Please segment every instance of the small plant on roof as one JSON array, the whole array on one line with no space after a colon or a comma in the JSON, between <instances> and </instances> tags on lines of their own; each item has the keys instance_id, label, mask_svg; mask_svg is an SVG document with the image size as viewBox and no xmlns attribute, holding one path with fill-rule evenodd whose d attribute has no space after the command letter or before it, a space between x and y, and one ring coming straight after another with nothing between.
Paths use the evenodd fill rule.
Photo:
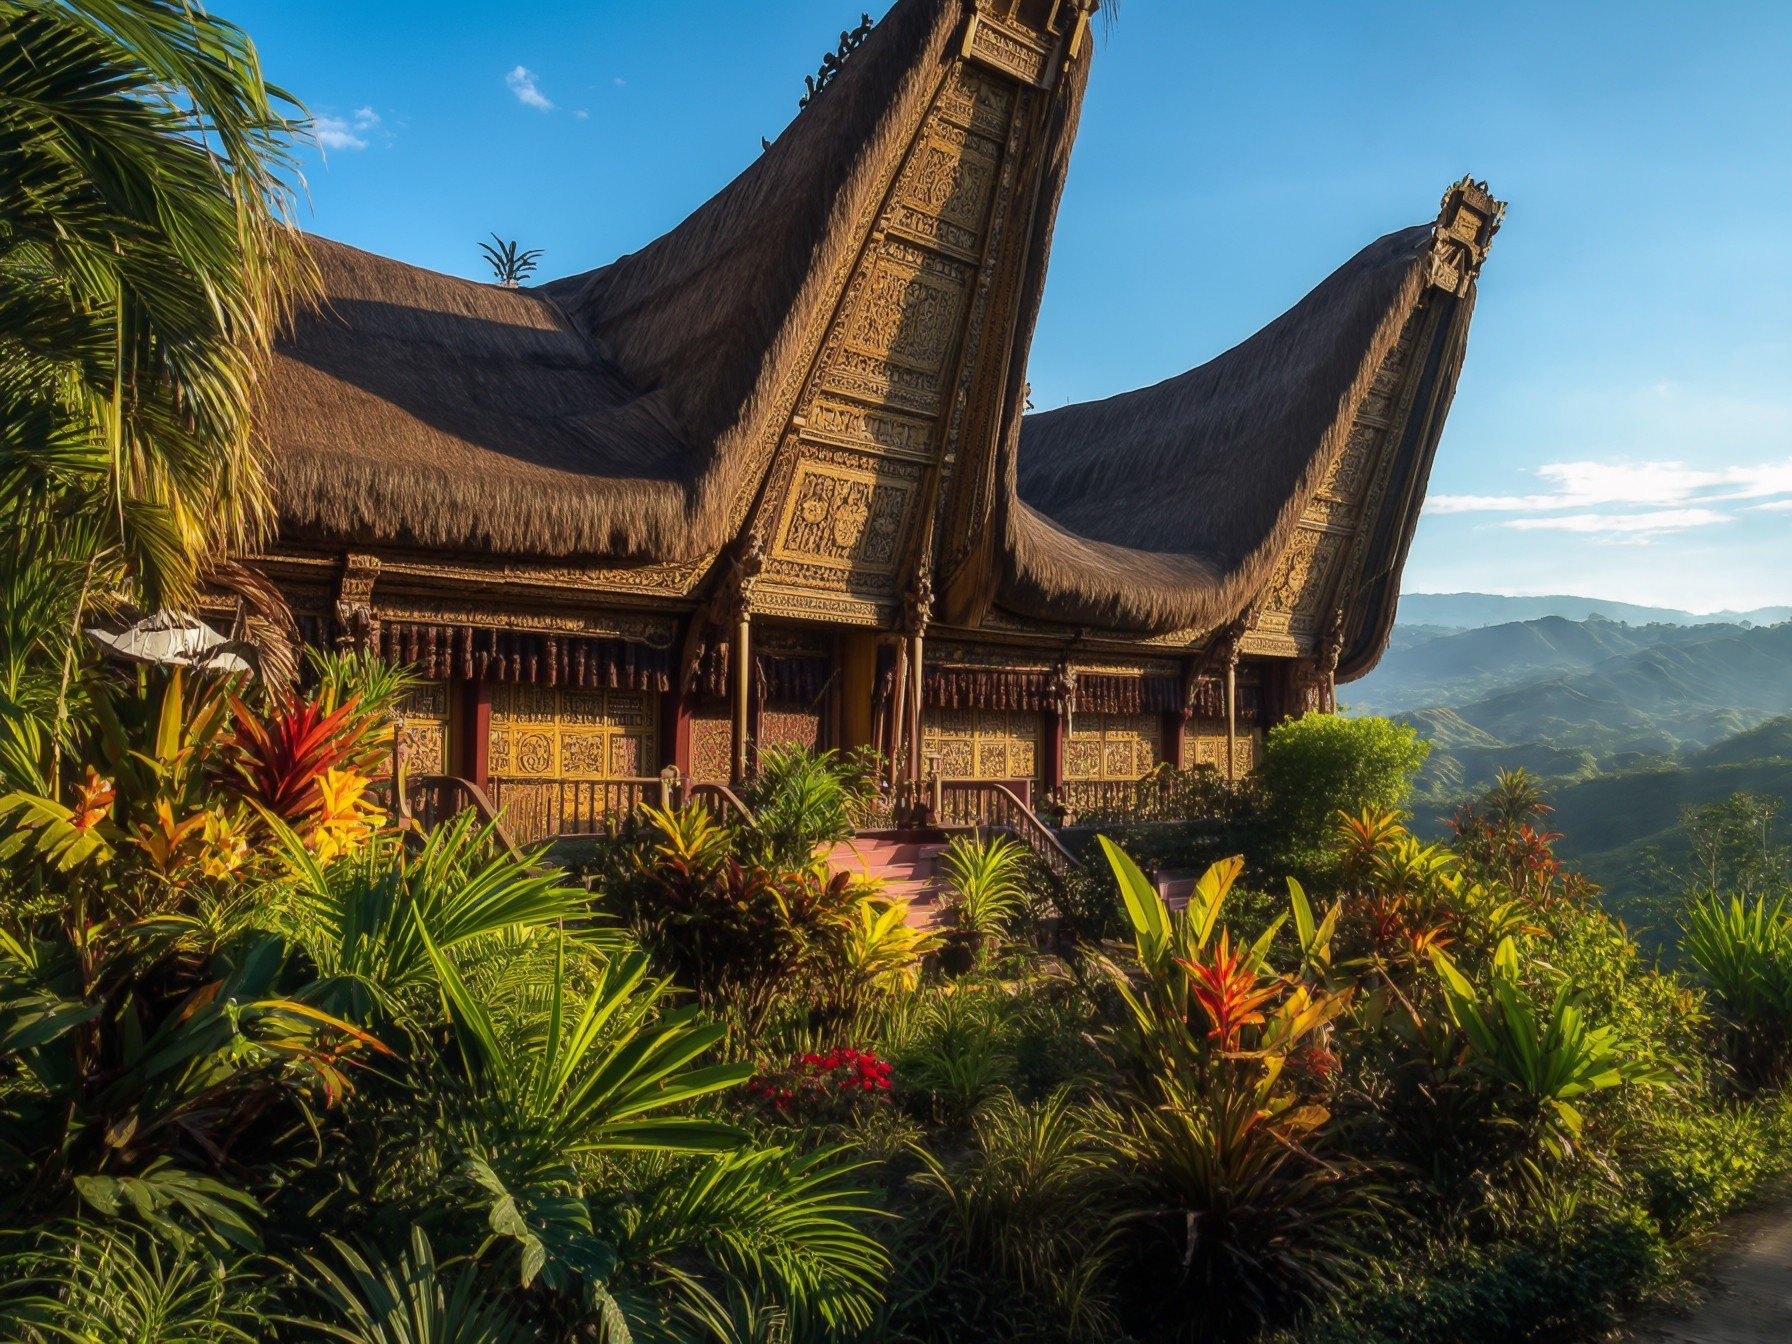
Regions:
<instances>
[{"instance_id":1,"label":"small plant on roof","mask_svg":"<svg viewBox=\"0 0 1792 1344\"><path fill-rule=\"evenodd\" d=\"M519 252L517 241L505 241L493 232L492 242L479 245L498 282L505 288L515 288L535 271L538 258L544 253L540 248Z\"/></svg>"}]
</instances>

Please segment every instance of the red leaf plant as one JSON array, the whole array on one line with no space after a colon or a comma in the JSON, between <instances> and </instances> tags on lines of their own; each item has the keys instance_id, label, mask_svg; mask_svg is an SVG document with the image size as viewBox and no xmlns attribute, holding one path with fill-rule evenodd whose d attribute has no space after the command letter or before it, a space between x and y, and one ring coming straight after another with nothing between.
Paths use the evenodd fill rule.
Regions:
<instances>
[{"instance_id":1,"label":"red leaf plant","mask_svg":"<svg viewBox=\"0 0 1792 1344\"><path fill-rule=\"evenodd\" d=\"M230 755L238 787L284 820L294 821L317 809L321 800L319 784L325 773L343 763L357 749L352 728L357 720L358 704L353 698L327 713L318 702L295 697L276 707L263 719L236 698L231 703L237 728Z\"/></svg>"},{"instance_id":2,"label":"red leaf plant","mask_svg":"<svg viewBox=\"0 0 1792 1344\"><path fill-rule=\"evenodd\" d=\"M1262 982L1245 951L1232 949L1228 932L1222 931L1219 943L1209 964L1178 959L1191 978L1191 991L1212 1025L1208 1035L1226 1051L1236 1050L1244 1027L1263 1023L1261 1008L1276 996L1280 986L1278 981Z\"/></svg>"}]
</instances>

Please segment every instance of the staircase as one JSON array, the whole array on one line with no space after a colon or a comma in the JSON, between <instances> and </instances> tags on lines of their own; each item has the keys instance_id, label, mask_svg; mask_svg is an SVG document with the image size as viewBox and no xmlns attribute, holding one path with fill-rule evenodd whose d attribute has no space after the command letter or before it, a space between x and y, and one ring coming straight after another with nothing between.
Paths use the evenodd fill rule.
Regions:
<instances>
[{"instance_id":1,"label":"staircase","mask_svg":"<svg viewBox=\"0 0 1792 1344\"><path fill-rule=\"evenodd\" d=\"M932 929L939 924L944 896L944 883L938 867L939 857L947 847L943 836L937 831L903 831L895 832L865 832L831 847L826 856L830 870L880 880L883 896L909 902L908 924L913 928Z\"/></svg>"}]
</instances>

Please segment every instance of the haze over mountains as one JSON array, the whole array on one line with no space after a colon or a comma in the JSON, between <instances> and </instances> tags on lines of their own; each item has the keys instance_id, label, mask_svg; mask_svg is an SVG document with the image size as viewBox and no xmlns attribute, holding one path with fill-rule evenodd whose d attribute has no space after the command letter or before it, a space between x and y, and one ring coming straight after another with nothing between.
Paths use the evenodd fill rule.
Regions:
<instances>
[{"instance_id":1,"label":"haze over mountains","mask_svg":"<svg viewBox=\"0 0 1792 1344\"><path fill-rule=\"evenodd\" d=\"M1746 612L1728 611L1700 614L1671 609L1574 596L1512 596L1476 593L1406 594L1400 598L1399 617L1402 624L1468 629L1555 616L1577 621L1596 616L1637 625L1661 623L1684 625L1731 623L1773 624L1792 619L1792 606L1768 607Z\"/></svg>"},{"instance_id":2,"label":"haze over mountains","mask_svg":"<svg viewBox=\"0 0 1792 1344\"><path fill-rule=\"evenodd\" d=\"M1608 888L1608 902L1633 923L1658 924L1669 917L1676 894L1666 871L1685 853L1680 811L1746 790L1792 801L1792 607L1706 616L1575 597L1509 598L1480 594L1403 596L1394 639L1378 668L1338 692L1347 712L1381 714L1411 722L1434 743L1415 802L1418 823L1435 825L1456 803L1486 788L1499 769L1521 766L1546 780L1556 810L1552 824L1566 834L1560 850Z\"/></svg>"}]
</instances>

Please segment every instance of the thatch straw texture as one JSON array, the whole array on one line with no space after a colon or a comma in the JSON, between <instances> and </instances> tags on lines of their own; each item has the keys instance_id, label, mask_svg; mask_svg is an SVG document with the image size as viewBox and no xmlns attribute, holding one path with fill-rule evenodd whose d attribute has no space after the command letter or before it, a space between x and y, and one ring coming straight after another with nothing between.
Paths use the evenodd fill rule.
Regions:
<instances>
[{"instance_id":1,"label":"thatch straw texture","mask_svg":"<svg viewBox=\"0 0 1792 1344\"><path fill-rule=\"evenodd\" d=\"M1391 233L1359 253L1275 322L1210 363L1149 388L1026 418L1010 468L1006 516L1007 549L999 601L1021 614L1115 630L1165 632L1229 620L1259 589L1347 437L1357 411L1425 289L1431 225Z\"/></svg>"},{"instance_id":2,"label":"thatch straw texture","mask_svg":"<svg viewBox=\"0 0 1792 1344\"><path fill-rule=\"evenodd\" d=\"M781 397L812 336L836 305L849 261L864 243L860 226L884 193L935 89L966 11L964 0L899 0L823 94L735 181L663 239L598 271L518 292L462 281L318 240L314 245L327 299L280 344L272 372L266 420L288 532L362 543L396 542L446 550L550 557L689 558L720 548L767 466L763 448L788 410Z\"/></svg>"}]
</instances>

